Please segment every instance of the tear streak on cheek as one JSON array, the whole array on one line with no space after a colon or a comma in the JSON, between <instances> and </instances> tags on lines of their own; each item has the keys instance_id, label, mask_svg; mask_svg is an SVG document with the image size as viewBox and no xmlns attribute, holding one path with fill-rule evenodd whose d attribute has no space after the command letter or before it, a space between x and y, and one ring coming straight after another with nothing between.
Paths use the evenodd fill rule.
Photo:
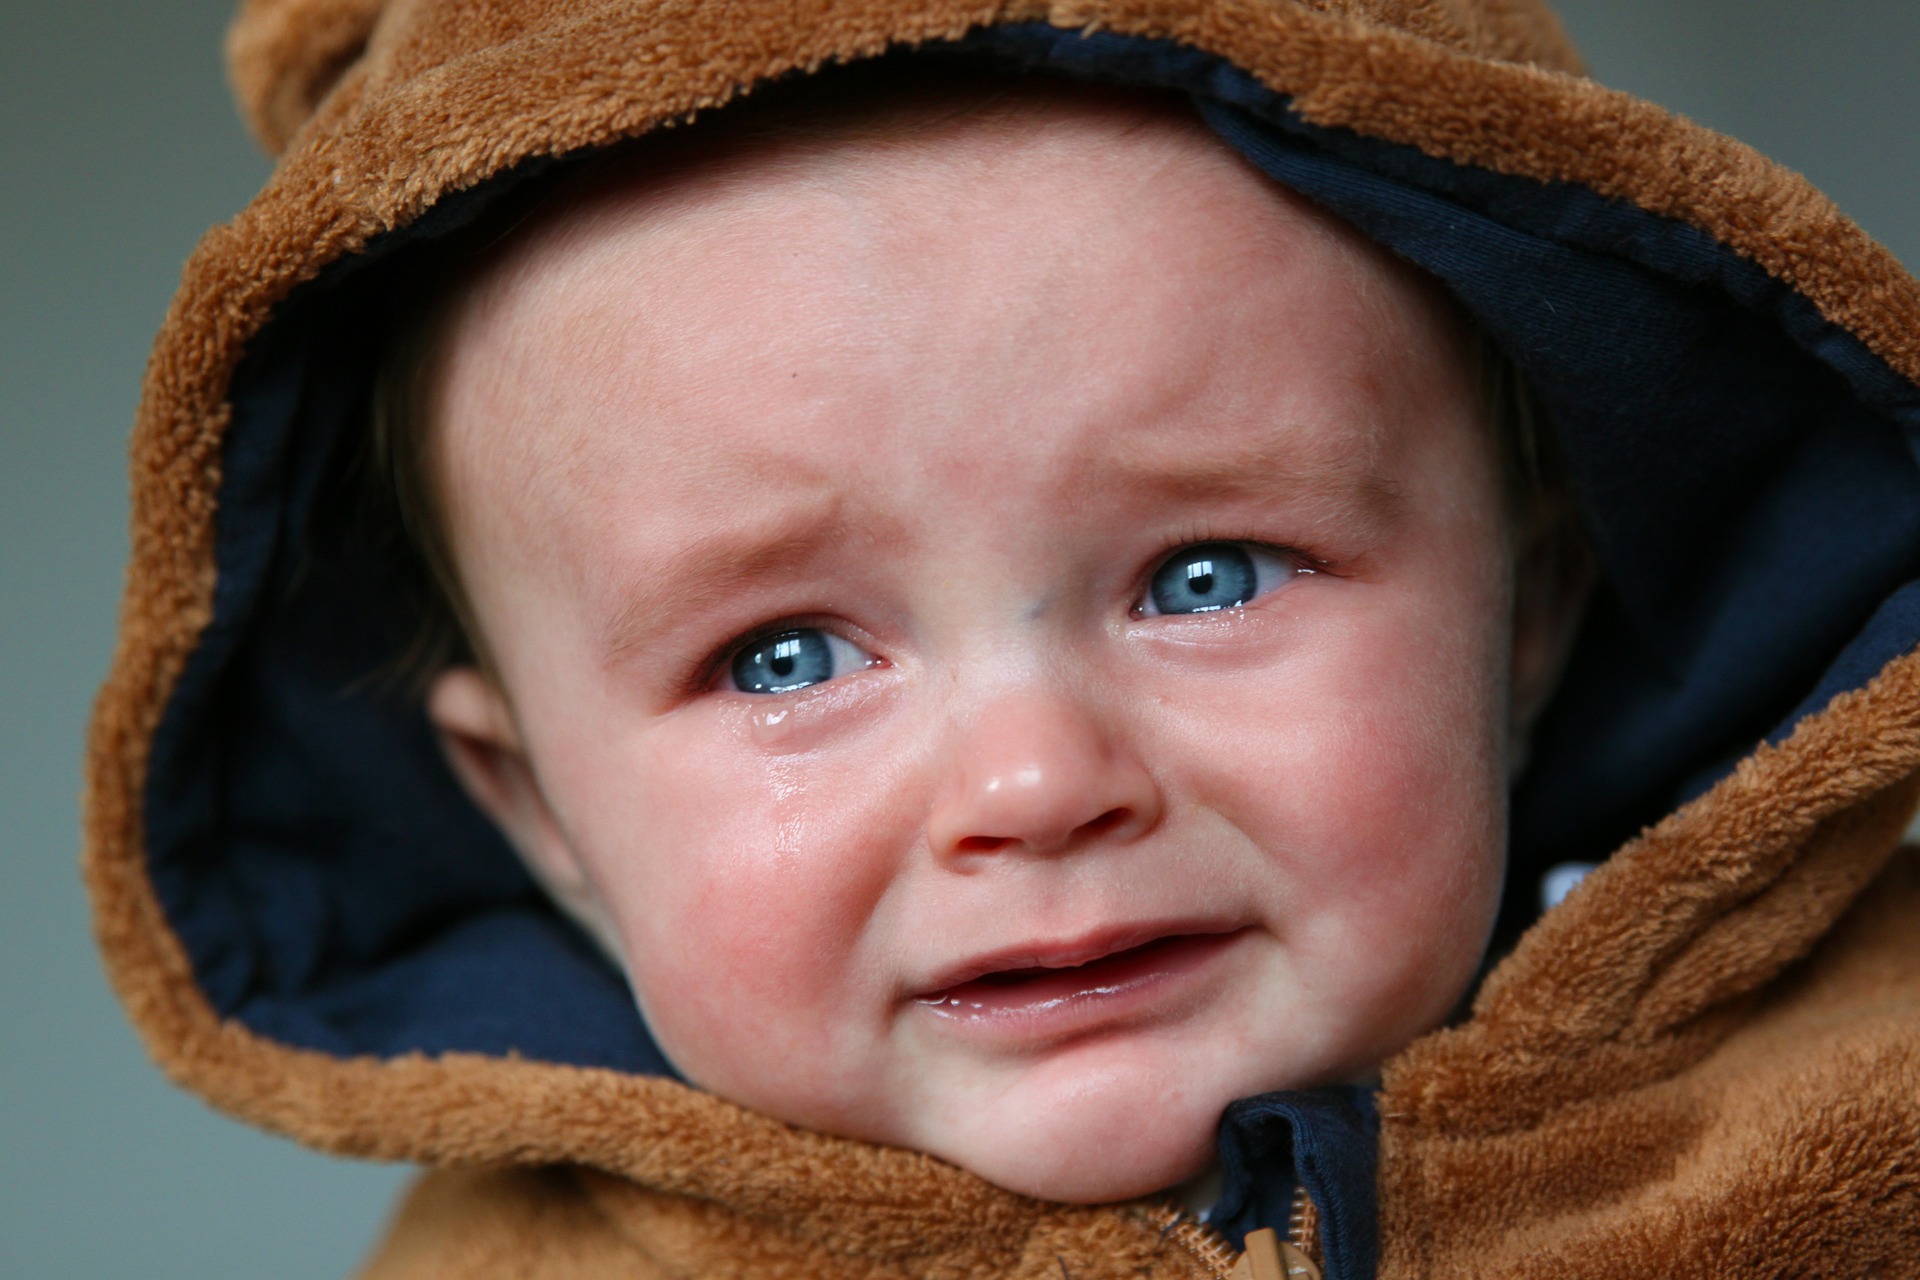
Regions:
<instances>
[{"instance_id":1,"label":"tear streak on cheek","mask_svg":"<svg viewBox=\"0 0 1920 1280\"><path fill-rule=\"evenodd\" d=\"M805 807L807 795L803 761L782 757L763 760L761 771L771 829L770 852L775 867L783 871L795 868L806 845Z\"/></svg>"}]
</instances>

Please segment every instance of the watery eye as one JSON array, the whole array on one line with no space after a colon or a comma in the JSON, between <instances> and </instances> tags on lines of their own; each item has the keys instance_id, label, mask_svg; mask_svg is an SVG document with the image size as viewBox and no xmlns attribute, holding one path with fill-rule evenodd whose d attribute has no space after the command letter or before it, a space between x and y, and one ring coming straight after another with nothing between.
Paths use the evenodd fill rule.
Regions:
<instances>
[{"instance_id":1,"label":"watery eye","mask_svg":"<svg viewBox=\"0 0 1920 1280\"><path fill-rule=\"evenodd\" d=\"M735 691L753 694L775 694L805 688L872 665L875 659L847 640L820 629L805 628L778 633L752 641L736 652L730 664L730 684Z\"/></svg>"},{"instance_id":2,"label":"watery eye","mask_svg":"<svg viewBox=\"0 0 1920 1280\"><path fill-rule=\"evenodd\" d=\"M1246 604L1299 571L1274 552L1243 543L1211 542L1181 548L1166 558L1154 572L1141 612L1150 615L1178 615L1214 612Z\"/></svg>"}]
</instances>

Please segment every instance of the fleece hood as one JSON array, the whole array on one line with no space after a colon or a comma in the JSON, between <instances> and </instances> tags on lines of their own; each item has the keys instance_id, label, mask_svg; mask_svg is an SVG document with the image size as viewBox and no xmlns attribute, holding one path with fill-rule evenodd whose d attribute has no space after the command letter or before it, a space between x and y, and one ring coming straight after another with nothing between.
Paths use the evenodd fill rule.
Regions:
<instances>
[{"instance_id":1,"label":"fleece hood","mask_svg":"<svg viewBox=\"0 0 1920 1280\"><path fill-rule=\"evenodd\" d=\"M152 358L133 444L133 545L119 645L89 739L86 869L110 974L166 1071L225 1110L328 1151L445 1165L575 1166L599 1209L664 1274L733 1274L773 1247L790 1274L1211 1274L1224 1264L1147 1212L1037 1206L923 1156L794 1131L680 1085L646 1034L620 976L551 908L446 772L419 709L369 679L405 639L390 558L342 534L342 474L365 422L386 265L467 223L490 197L540 169L713 109L775 78L869 57L963 57L1181 93L1250 162L1439 278L1523 369L1545 403L1600 565L1599 595L1514 799L1510 923L1526 925L1540 872L1571 859L1601 868L1529 929L1482 985L1471 1016L1390 1062L1379 1095L1377 1198L1331 1271L1383 1275L1595 1274L1656 1256L1665 1270L1774 1275L1780 1231L1861 1274L1920 1245L1920 947L1903 939L1920 881L1897 843L1914 805L1920 736L1920 283L1801 179L1735 142L1586 79L1552 16L1528 0L1102 0L1010 4L893 0L247 0L230 38L235 83L251 123L279 162L264 192L193 256ZM488 1204L497 1186L432 1192L421 1221ZM1860 1196L1871 1231L1828 1213Z\"/></svg>"}]
</instances>

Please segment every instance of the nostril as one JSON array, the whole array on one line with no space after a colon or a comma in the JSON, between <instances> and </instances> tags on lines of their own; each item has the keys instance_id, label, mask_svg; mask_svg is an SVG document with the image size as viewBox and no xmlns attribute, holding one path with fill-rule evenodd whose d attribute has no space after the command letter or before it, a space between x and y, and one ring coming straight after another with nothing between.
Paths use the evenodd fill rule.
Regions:
<instances>
[{"instance_id":1,"label":"nostril","mask_svg":"<svg viewBox=\"0 0 1920 1280\"><path fill-rule=\"evenodd\" d=\"M1134 818L1134 810L1124 807L1115 807L1073 829L1069 838L1074 843L1087 839L1096 839L1128 824ZM961 854L984 854L1001 852L1017 845L1036 843L1029 839L980 835L972 835L960 839L952 845L953 852ZM1052 847L1056 841L1041 839L1036 847Z\"/></svg>"}]
</instances>

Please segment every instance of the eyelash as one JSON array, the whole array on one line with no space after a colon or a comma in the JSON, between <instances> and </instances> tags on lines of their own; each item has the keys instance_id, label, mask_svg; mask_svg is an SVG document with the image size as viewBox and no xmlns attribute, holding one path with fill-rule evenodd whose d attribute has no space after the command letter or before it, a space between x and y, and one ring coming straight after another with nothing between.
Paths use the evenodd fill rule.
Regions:
<instances>
[{"instance_id":1,"label":"eyelash","mask_svg":"<svg viewBox=\"0 0 1920 1280\"><path fill-rule=\"evenodd\" d=\"M1256 549L1292 563L1300 574L1340 576L1338 570L1325 558L1299 546L1269 542L1257 537L1244 536L1205 525L1195 525L1166 540L1157 552L1150 556L1137 574L1129 612L1131 616L1140 617L1139 608L1149 594L1154 575L1175 553L1184 549L1214 543L1241 545Z\"/></svg>"},{"instance_id":2,"label":"eyelash","mask_svg":"<svg viewBox=\"0 0 1920 1280\"><path fill-rule=\"evenodd\" d=\"M1147 558L1139 576L1143 583L1150 580L1152 574L1173 552L1192 546L1210 543L1229 543L1246 545L1299 562L1303 568L1316 573L1334 571L1328 560L1300 545L1276 543L1229 526L1217 526L1205 523L1198 523L1182 527L1180 531L1164 540L1159 549Z\"/></svg>"}]
</instances>

